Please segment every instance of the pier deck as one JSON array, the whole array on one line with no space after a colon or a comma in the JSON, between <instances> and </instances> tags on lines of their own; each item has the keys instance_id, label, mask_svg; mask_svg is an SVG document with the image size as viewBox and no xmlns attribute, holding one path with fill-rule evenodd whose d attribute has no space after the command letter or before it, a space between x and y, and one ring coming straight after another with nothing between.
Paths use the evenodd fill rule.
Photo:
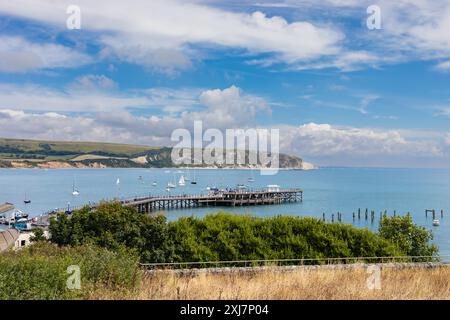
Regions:
<instances>
[{"instance_id":1,"label":"pier deck","mask_svg":"<svg viewBox=\"0 0 450 320\"><path fill-rule=\"evenodd\" d=\"M303 202L303 190L299 189L280 189L275 191L258 190L252 191L233 190L217 191L211 192L207 194L199 194L195 195L191 194L156 196L135 197L130 199L114 200L110 201L119 201L122 205L135 208L140 213L148 213L172 209L193 208L205 206L242 206L265 205L272 205L286 203ZM35 226L45 227L49 225L51 216L53 216L58 212L63 212L68 209L56 210L40 215L33 224ZM98 207L99 203L89 205L92 210ZM70 212L82 207L71 207Z\"/></svg>"},{"instance_id":2,"label":"pier deck","mask_svg":"<svg viewBox=\"0 0 450 320\"><path fill-rule=\"evenodd\" d=\"M205 206L239 206L262 205L271 205L284 203L303 202L303 191L300 189L281 189L277 191L266 191L262 190L252 191L236 191L236 190L212 192L208 194L192 195L174 195L137 198L121 201L124 206L128 206L135 207L141 213L147 213L157 211L173 209L190 208Z\"/></svg>"},{"instance_id":3,"label":"pier deck","mask_svg":"<svg viewBox=\"0 0 450 320\"><path fill-rule=\"evenodd\" d=\"M13 210L16 207L12 204L7 202L6 203L0 204L0 214L5 212Z\"/></svg>"}]
</instances>

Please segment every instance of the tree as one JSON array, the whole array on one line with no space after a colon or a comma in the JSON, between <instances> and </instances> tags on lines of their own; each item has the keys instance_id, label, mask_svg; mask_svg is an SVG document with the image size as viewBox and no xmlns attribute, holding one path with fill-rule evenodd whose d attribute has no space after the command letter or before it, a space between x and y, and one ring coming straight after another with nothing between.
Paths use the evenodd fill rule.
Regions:
<instances>
[{"instance_id":1,"label":"tree","mask_svg":"<svg viewBox=\"0 0 450 320\"><path fill-rule=\"evenodd\" d=\"M43 241L46 240L45 235L44 237L44 232L42 228L37 228L33 230L33 235L30 237L30 241L33 242Z\"/></svg>"},{"instance_id":2,"label":"tree","mask_svg":"<svg viewBox=\"0 0 450 320\"><path fill-rule=\"evenodd\" d=\"M438 252L438 247L430 242L433 238L432 232L427 230L423 227L415 225L409 212L405 217L398 216L390 217L384 216L380 222L379 231L380 236L394 243L408 256L436 256Z\"/></svg>"}]
</instances>

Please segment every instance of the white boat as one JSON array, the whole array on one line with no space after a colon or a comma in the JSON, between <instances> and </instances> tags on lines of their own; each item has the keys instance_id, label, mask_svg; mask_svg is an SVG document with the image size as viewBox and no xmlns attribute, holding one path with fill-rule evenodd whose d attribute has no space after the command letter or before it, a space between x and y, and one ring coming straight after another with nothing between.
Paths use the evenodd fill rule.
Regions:
<instances>
[{"instance_id":1,"label":"white boat","mask_svg":"<svg viewBox=\"0 0 450 320\"><path fill-rule=\"evenodd\" d=\"M156 186L157 184L155 180L152 184L152 186Z\"/></svg>"},{"instance_id":2,"label":"white boat","mask_svg":"<svg viewBox=\"0 0 450 320\"><path fill-rule=\"evenodd\" d=\"M73 196L77 196L81 193L75 188L75 180L74 178L73 185L73 189L72 194Z\"/></svg>"},{"instance_id":3,"label":"white boat","mask_svg":"<svg viewBox=\"0 0 450 320\"><path fill-rule=\"evenodd\" d=\"M440 221L438 219L434 219L432 224L434 225L432 226L440 226Z\"/></svg>"},{"instance_id":4,"label":"white boat","mask_svg":"<svg viewBox=\"0 0 450 320\"><path fill-rule=\"evenodd\" d=\"M185 184L185 179L183 175L182 175L179 180L178 184L180 185L178 186L185 186L186 182Z\"/></svg>"},{"instance_id":5,"label":"white boat","mask_svg":"<svg viewBox=\"0 0 450 320\"><path fill-rule=\"evenodd\" d=\"M170 192L171 188L169 187L167 187L166 190L168 192Z\"/></svg>"},{"instance_id":6,"label":"white boat","mask_svg":"<svg viewBox=\"0 0 450 320\"><path fill-rule=\"evenodd\" d=\"M168 182L167 187L168 188L176 188L176 185L174 183Z\"/></svg>"}]
</instances>

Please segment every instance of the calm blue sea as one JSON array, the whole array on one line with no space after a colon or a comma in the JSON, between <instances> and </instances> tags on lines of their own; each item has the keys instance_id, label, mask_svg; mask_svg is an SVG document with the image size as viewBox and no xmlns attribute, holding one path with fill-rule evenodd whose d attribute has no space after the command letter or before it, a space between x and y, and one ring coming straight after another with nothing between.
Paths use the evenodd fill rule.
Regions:
<instances>
[{"instance_id":1,"label":"calm blue sea","mask_svg":"<svg viewBox=\"0 0 450 320\"><path fill-rule=\"evenodd\" d=\"M197 170L149 169L0 169L0 203L11 202L18 208L35 216L51 209L76 206L105 199L129 197L148 195L167 194L165 188L168 181L177 181L181 175L194 177L198 184L193 186L187 181L186 186L173 189L172 194L191 193L206 193L206 186L229 187L244 184L252 188L264 187L269 184L279 184L282 188L297 187L304 189L304 203L268 206L224 208L226 211L263 216L283 214L320 217L325 211L327 219L339 211L343 214L343 222L373 229L377 228L376 222L372 224L362 219L353 221L351 212L357 212L357 208L375 210L377 222L380 211L388 210L391 216L395 209L400 215L410 211L416 223L434 231L435 241L439 246L441 255L450 255L450 170L440 169L372 169L356 168L324 168L319 170L305 171L281 171L273 176L261 176L257 170ZM186 209L166 212L169 219L175 219L180 216L194 214L200 216L220 209L210 207L197 209ZM439 227L432 227L432 217L425 218L425 209L444 210L444 216ZM79 196L72 196L72 186L73 182L80 192ZM25 194L32 204L24 205ZM248 178L255 178L253 183L248 183ZM157 186L152 186L153 181L157 181Z\"/></svg>"}]
</instances>

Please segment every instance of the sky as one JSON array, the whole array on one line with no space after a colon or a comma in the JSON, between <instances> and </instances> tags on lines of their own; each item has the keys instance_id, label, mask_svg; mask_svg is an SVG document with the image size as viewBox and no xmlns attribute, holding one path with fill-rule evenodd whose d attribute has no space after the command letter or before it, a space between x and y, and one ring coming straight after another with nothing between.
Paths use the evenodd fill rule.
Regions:
<instances>
[{"instance_id":1,"label":"sky","mask_svg":"<svg viewBox=\"0 0 450 320\"><path fill-rule=\"evenodd\" d=\"M394 167L411 167L450 168L450 1L404 0L340 0L232 1L130 0L126 1L98 0L16 0L0 2L0 137L60 140L102 141L154 145L171 145L170 134L177 128L192 129L194 120L202 120L204 128L263 128L280 130L280 150L321 166ZM80 8L80 29L68 28L74 13L66 11L71 4ZM379 8L380 28L368 29L367 20L372 17L371 4Z\"/></svg>"}]
</instances>

